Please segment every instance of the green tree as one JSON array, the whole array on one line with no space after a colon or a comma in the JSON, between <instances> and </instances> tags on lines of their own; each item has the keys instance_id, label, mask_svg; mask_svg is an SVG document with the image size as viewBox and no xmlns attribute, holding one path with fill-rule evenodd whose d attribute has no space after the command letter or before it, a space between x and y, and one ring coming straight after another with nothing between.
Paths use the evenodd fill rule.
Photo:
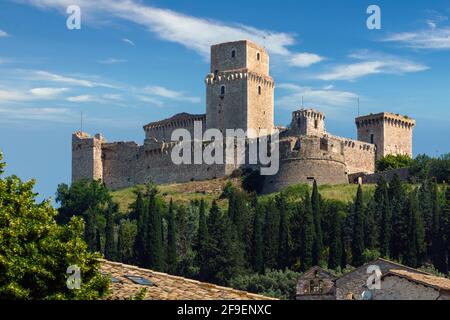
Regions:
<instances>
[{"instance_id":1,"label":"green tree","mask_svg":"<svg viewBox=\"0 0 450 320\"><path fill-rule=\"evenodd\" d=\"M117 253L117 257L118 261L128 264L134 263L134 244L137 233L137 226L136 222L128 219L121 219L119 226L118 234Z\"/></svg>"},{"instance_id":2,"label":"green tree","mask_svg":"<svg viewBox=\"0 0 450 320\"><path fill-rule=\"evenodd\" d=\"M322 257L323 245L322 222L321 209L321 205L320 207L321 202L320 195L318 189L317 183L314 179L313 189L311 198L311 202L314 221L314 231L313 254L313 265L320 265Z\"/></svg>"},{"instance_id":3,"label":"green tree","mask_svg":"<svg viewBox=\"0 0 450 320\"><path fill-rule=\"evenodd\" d=\"M364 263L363 259L364 245L364 219L365 221L364 212L364 206L363 201L362 188L359 184L354 205L353 232L352 251L352 260L353 266L358 267Z\"/></svg>"},{"instance_id":4,"label":"green tree","mask_svg":"<svg viewBox=\"0 0 450 320\"><path fill-rule=\"evenodd\" d=\"M146 263L146 267L150 268L156 271L164 271L164 258L163 245L162 222L161 209L158 205L156 196L158 192L157 188L154 186L150 186L148 192L148 196L147 217L148 221L146 243L146 254L145 259Z\"/></svg>"},{"instance_id":5,"label":"green tree","mask_svg":"<svg viewBox=\"0 0 450 320\"><path fill-rule=\"evenodd\" d=\"M301 216L300 221L301 219L300 226L301 224L300 235L301 242L300 247L300 267L303 272L307 270L313 266L313 250L315 235L315 229L314 220L311 203L308 192L306 197L303 202L304 208L300 212Z\"/></svg>"},{"instance_id":6,"label":"green tree","mask_svg":"<svg viewBox=\"0 0 450 320\"><path fill-rule=\"evenodd\" d=\"M265 268L276 268L278 265L277 260L278 258L279 240L280 216L274 200L270 200L265 207L264 239L264 252Z\"/></svg>"},{"instance_id":7,"label":"green tree","mask_svg":"<svg viewBox=\"0 0 450 320\"><path fill-rule=\"evenodd\" d=\"M407 228L408 232L408 239L405 250L404 254L403 263L407 265L415 268L420 266L424 249L424 229L420 214L418 208L417 198L415 192L412 192L409 196L404 208L405 214L408 218Z\"/></svg>"},{"instance_id":8,"label":"green tree","mask_svg":"<svg viewBox=\"0 0 450 320\"><path fill-rule=\"evenodd\" d=\"M105 233L105 258L109 260L115 260L116 258L116 249L117 247L115 243L115 223L114 221L115 213L117 210L117 206L110 204L110 205L107 212L107 217Z\"/></svg>"},{"instance_id":9,"label":"green tree","mask_svg":"<svg viewBox=\"0 0 450 320\"><path fill-rule=\"evenodd\" d=\"M263 234L264 218L263 209L260 204L256 204L255 209L253 230L252 261L253 270L258 273L264 273L265 268L264 265L264 253Z\"/></svg>"},{"instance_id":10,"label":"green tree","mask_svg":"<svg viewBox=\"0 0 450 320\"><path fill-rule=\"evenodd\" d=\"M177 249L176 244L177 246L176 233L176 227L175 216L172 198L170 201L168 213L167 217L168 221L167 249L167 269L168 273L175 274L177 267Z\"/></svg>"},{"instance_id":11,"label":"green tree","mask_svg":"<svg viewBox=\"0 0 450 320\"><path fill-rule=\"evenodd\" d=\"M445 193L445 200L441 214L442 214L442 218L441 219L444 238L446 249L446 251L445 258L447 262L445 266L448 269L441 272L447 273L449 268L450 268L450 236L450 185L447 185L447 187Z\"/></svg>"},{"instance_id":12,"label":"green tree","mask_svg":"<svg viewBox=\"0 0 450 320\"><path fill-rule=\"evenodd\" d=\"M90 251L93 251L98 250L97 243L97 239L96 233L97 229L96 214L94 210L90 209L88 209L83 217L85 221L85 231L84 238L87 244Z\"/></svg>"},{"instance_id":13,"label":"green tree","mask_svg":"<svg viewBox=\"0 0 450 320\"><path fill-rule=\"evenodd\" d=\"M346 214L339 211L332 212L331 218L330 241L328 261L328 268L333 270L339 267L341 262L342 252L342 217Z\"/></svg>"},{"instance_id":14,"label":"green tree","mask_svg":"<svg viewBox=\"0 0 450 320\"><path fill-rule=\"evenodd\" d=\"M206 205L204 199L201 199L200 204L199 213L199 217L198 232L196 244L197 258L197 263L200 269L200 270L205 269L204 265L207 261L206 252L206 246L208 242L208 230L206 212Z\"/></svg>"},{"instance_id":15,"label":"green tree","mask_svg":"<svg viewBox=\"0 0 450 320\"><path fill-rule=\"evenodd\" d=\"M279 232L279 237L278 260L278 268L282 270L289 266L291 249L290 248L290 236L288 220L289 222L289 215L288 206L285 195L281 194L277 197L276 201L279 212L280 217Z\"/></svg>"},{"instance_id":16,"label":"green tree","mask_svg":"<svg viewBox=\"0 0 450 320\"><path fill-rule=\"evenodd\" d=\"M445 235L444 233L445 229L445 222L442 218L440 204L439 195L438 184L434 181L431 188L432 192L432 214L431 245L431 259L435 268L440 272L446 273L448 269L447 266L446 256Z\"/></svg>"},{"instance_id":17,"label":"green tree","mask_svg":"<svg viewBox=\"0 0 450 320\"><path fill-rule=\"evenodd\" d=\"M388 193L388 186L386 181L384 178L380 178L377 185L374 196L375 201L377 204L376 210L379 216L378 219L380 227L379 238L380 254L384 257L389 257L390 253L390 247L392 227L392 220L391 211Z\"/></svg>"},{"instance_id":18,"label":"green tree","mask_svg":"<svg viewBox=\"0 0 450 320\"><path fill-rule=\"evenodd\" d=\"M402 183L398 174L394 174L394 175L389 185L388 192L392 215L392 232L390 248L391 257L396 260L400 260L400 254L404 251L404 247L407 241L407 217L404 216L404 210L403 210L405 199L405 194Z\"/></svg>"},{"instance_id":19,"label":"green tree","mask_svg":"<svg viewBox=\"0 0 450 320\"><path fill-rule=\"evenodd\" d=\"M377 224L375 218L376 214L375 213L377 205L372 198L367 205L365 211L364 234L364 239L365 247L369 249L375 249L377 246L378 235L378 231Z\"/></svg>"},{"instance_id":20,"label":"green tree","mask_svg":"<svg viewBox=\"0 0 450 320\"><path fill-rule=\"evenodd\" d=\"M381 159L376 162L376 167L378 172L386 171L394 169L409 167L413 164L413 161L410 156L406 155L387 155Z\"/></svg>"},{"instance_id":21,"label":"green tree","mask_svg":"<svg viewBox=\"0 0 450 320\"><path fill-rule=\"evenodd\" d=\"M86 244L83 239L84 227L83 220L79 217L73 218L64 226L58 225L55 220L57 213L48 200L38 203L33 188L36 181L22 182L17 176L0 178L0 300L81 299L100 299L105 297L108 291L108 281L99 272L99 254L89 252ZM70 290L67 286L67 268L72 265L79 266L82 279L80 290ZM5 165L2 161L2 155L0 152L0 176Z\"/></svg>"},{"instance_id":22,"label":"green tree","mask_svg":"<svg viewBox=\"0 0 450 320\"><path fill-rule=\"evenodd\" d=\"M139 266L143 267L146 265L145 258L147 250L147 239L148 215L147 204L144 200L142 192L138 192L136 200L134 206L134 215L136 216L137 226L137 233L136 238L134 244L134 251L135 263Z\"/></svg>"}]
</instances>

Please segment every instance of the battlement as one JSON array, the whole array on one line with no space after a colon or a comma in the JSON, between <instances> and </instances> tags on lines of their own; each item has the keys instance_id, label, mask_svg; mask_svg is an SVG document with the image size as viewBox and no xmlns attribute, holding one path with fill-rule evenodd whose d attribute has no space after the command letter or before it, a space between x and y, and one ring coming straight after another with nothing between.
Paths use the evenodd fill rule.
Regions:
<instances>
[{"instance_id":1,"label":"battlement","mask_svg":"<svg viewBox=\"0 0 450 320\"><path fill-rule=\"evenodd\" d=\"M211 73L206 76L205 81L206 85L210 85L221 84L244 79L248 79L262 85L270 88L274 88L275 84L273 80L270 76L258 74L259 73L252 72L247 69L240 69L236 70L225 71L215 74Z\"/></svg>"},{"instance_id":2,"label":"battlement","mask_svg":"<svg viewBox=\"0 0 450 320\"><path fill-rule=\"evenodd\" d=\"M361 127L365 127L378 126L384 124L404 129L409 130L413 129L416 125L416 121L408 117L390 113L386 112L381 113L368 115L356 118L355 121L358 129Z\"/></svg>"},{"instance_id":3,"label":"battlement","mask_svg":"<svg viewBox=\"0 0 450 320\"><path fill-rule=\"evenodd\" d=\"M326 133L325 126L325 114L314 109L300 109L292 113L291 134L296 135L308 135L321 136Z\"/></svg>"}]
</instances>

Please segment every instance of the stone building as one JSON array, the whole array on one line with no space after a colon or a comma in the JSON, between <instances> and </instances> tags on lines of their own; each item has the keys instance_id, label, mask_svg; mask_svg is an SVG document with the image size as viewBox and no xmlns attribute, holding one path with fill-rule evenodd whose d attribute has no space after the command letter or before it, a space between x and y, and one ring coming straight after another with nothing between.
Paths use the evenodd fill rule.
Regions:
<instances>
[{"instance_id":1,"label":"stone building","mask_svg":"<svg viewBox=\"0 0 450 320\"><path fill-rule=\"evenodd\" d=\"M332 274L317 266L312 268L303 274L299 279L297 284L296 293L296 300L335 300L335 278Z\"/></svg>"},{"instance_id":2,"label":"stone building","mask_svg":"<svg viewBox=\"0 0 450 320\"><path fill-rule=\"evenodd\" d=\"M401 154L412 155L412 133L415 123L412 119L387 112L356 118L358 140L335 136L326 131L325 114L314 109L303 109L293 112L290 127L286 128L274 125L274 82L269 73L269 56L264 48L248 40L232 42L211 46L211 64L209 73L205 76L206 92L206 114L196 114L180 113L170 118L144 125L145 138L142 145L132 142L108 142L99 134L92 137L84 132L77 132L72 135L72 182L84 178L100 180L111 189L123 188L152 181L158 184L169 183L179 183L196 180L206 180L224 177L243 167L258 169L259 165L243 164L236 159L231 164L213 164L197 163L192 156L192 164L174 164L171 158L171 152L178 145L178 141L172 141L172 133L177 129L186 129L192 138L191 144L194 151L194 140L200 140L203 151L211 141L202 137L206 129L217 129L224 133L228 129L240 130L248 133L246 142L247 146L261 138L279 134L280 140L274 144L279 151L279 169L275 175L265 177L264 192L278 191L292 184L307 183L315 180L320 184L349 184L349 177L374 173L376 160L389 154Z\"/></svg>"}]
</instances>

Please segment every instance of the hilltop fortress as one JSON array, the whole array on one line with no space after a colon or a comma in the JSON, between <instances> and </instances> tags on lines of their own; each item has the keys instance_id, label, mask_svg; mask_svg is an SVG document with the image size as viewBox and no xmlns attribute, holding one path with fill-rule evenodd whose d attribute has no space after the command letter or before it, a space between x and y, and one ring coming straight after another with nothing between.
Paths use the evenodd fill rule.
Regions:
<instances>
[{"instance_id":1,"label":"hilltop fortress","mask_svg":"<svg viewBox=\"0 0 450 320\"><path fill-rule=\"evenodd\" d=\"M325 130L325 114L313 109L303 109L293 112L289 128L274 127L274 81L269 74L269 56L265 49L248 40L213 45L211 49L211 68L205 79L206 89L206 114L197 115L185 113L178 114L168 119L150 123L144 126L145 138L143 145L139 145L134 142L107 142L99 133L92 137L84 132L77 132L72 135L72 182L84 178L100 180L110 189L118 189L152 181L158 184L214 179L223 177L244 166L237 161L232 164L174 164L171 158L171 151L179 141L171 141L172 132L176 129L184 128L194 135L194 122L201 122L203 131L214 127L222 132L228 129L242 129L246 131L252 130L256 136L248 138L254 139L277 132L280 138L277 147L279 151L279 172L275 175L265 177L264 192L278 191L292 184L307 183L315 180L320 184L342 184L349 183L349 175L374 173L376 160L390 154L403 154L412 156L412 135L415 121L409 118L385 112L356 118L357 140L334 136ZM202 141L204 148L209 141ZM252 165L253 170L259 165Z\"/></svg>"}]
</instances>

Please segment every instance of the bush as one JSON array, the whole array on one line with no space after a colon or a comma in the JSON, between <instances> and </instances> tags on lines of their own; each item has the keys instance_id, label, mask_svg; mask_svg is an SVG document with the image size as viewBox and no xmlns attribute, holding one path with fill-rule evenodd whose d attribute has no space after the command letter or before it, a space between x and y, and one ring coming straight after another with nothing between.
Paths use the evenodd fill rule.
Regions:
<instances>
[{"instance_id":1,"label":"bush","mask_svg":"<svg viewBox=\"0 0 450 320\"><path fill-rule=\"evenodd\" d=\"M280 271L282 270L267 270L264 275L260 274L240 275L230 280L230 286L236 289L286 300L294 300L296 296L296 287L298 279L301 274L290 270Z\"/></svg>"},{"instance_id":2,"label":"bush","mask_svg":"<svg viewBox=\"0 0 450 320\"><path fill-rule=\"evenodd\" d=\"M261 175L259 170L254 170L249 172L248 172L244 175L243 179L242 184L243 189L250 193L253 192L257 192L255 193L260 194L263 190L265 177Z\"/></svg>"},{"instance_id":3,"label":"bush","mask_svg":"<svg viewBox=\"0 0 450 320\"><path fill-rule=\"evenodd\" d=\"M377 161L376 166L377 171L380 172L396 169L410 167L413 163L413 162L412 158L407 155L389 155Z\"/></svg>"}]
</instances>

